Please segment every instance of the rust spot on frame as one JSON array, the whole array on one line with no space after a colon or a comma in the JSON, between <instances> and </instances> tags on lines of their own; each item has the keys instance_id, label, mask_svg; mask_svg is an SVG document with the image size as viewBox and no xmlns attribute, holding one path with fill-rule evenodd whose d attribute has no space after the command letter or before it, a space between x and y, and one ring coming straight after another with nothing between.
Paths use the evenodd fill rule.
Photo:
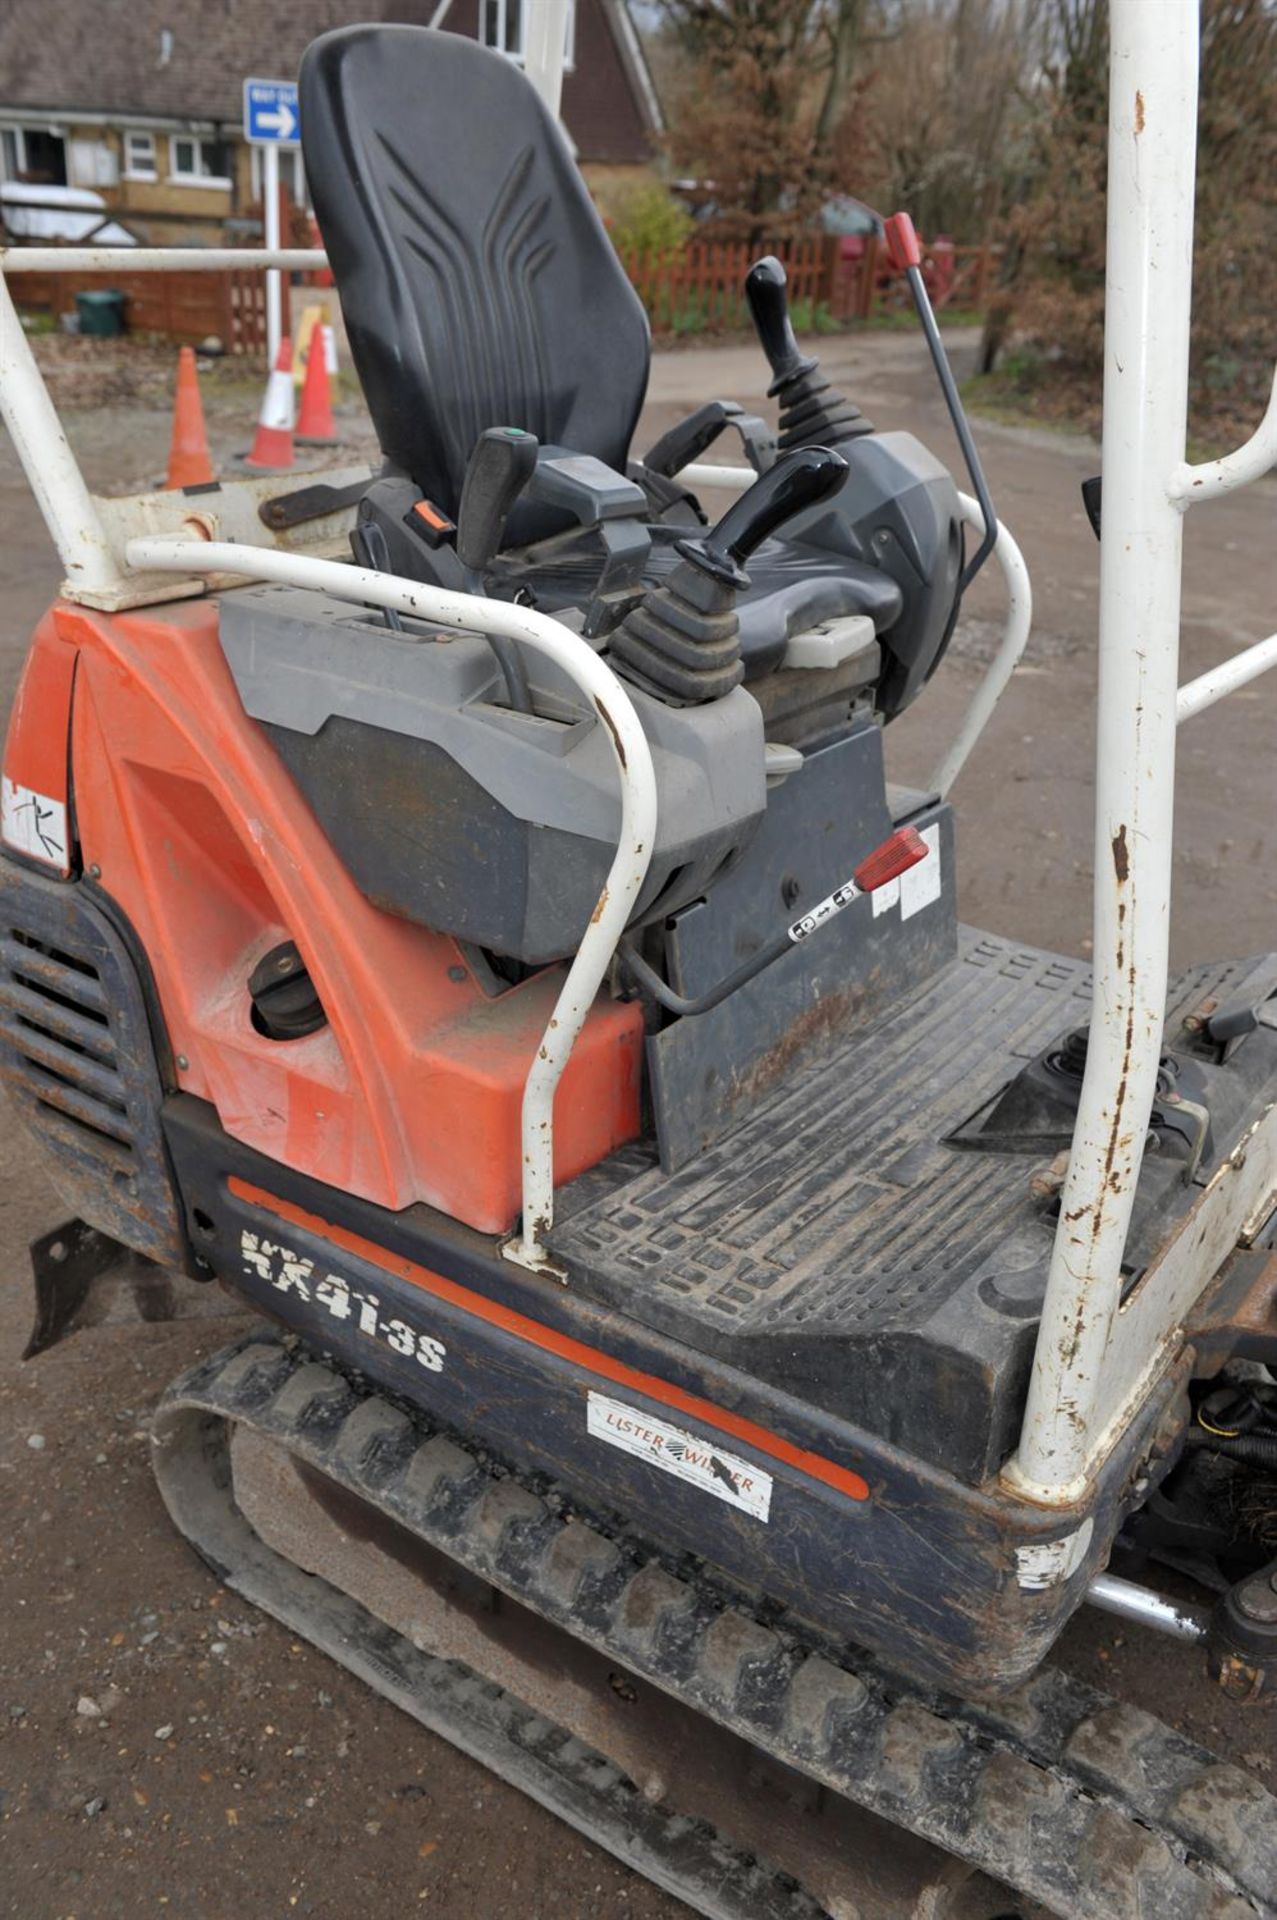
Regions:
<instances>
[{"instance_id":1,"label":"rust spot on frame","mask_svg":"<svg viewBox=\"0 0 1277 1920\"><path fill-rule=\"evenodd\" d=\"M1135 96L1135 112L1134 129L1137 138L1143 133L1145 126L1145 106L1142 91L1137 90Z\"/></svg>"},{"instance_id":2,"label":"rust spot on frame","mask_svg":"<svg viewBox=\"0 0 1277 1920\"><path fill-rule=\"evenodd\" d=\"M618 759L622 768L627 767L627 759L623 743L618 729L609 711L601 699L596 701L597 710L612 736Z\"/></svg>"},{"instance_id":3,"label":"rust spot on frame","mask_svg":"<svg viewBox=\"0 0 1277 1920\"><path fill-rule=\"evenodd\" d=\"M1115 872L1119 884L1125 883L1129 876L1129 852L1127 840L1127 829L1124 823L1111 842Z\"/></svg>"}]
</instances>

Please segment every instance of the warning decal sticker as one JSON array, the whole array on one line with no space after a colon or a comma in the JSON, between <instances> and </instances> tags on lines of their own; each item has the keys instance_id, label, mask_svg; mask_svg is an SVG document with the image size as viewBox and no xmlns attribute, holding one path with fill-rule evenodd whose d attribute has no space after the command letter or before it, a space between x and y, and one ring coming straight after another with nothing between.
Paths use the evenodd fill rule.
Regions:
<instances>
[{"instance_id":1,"label":"warning decal sticker","mask_svg":"<svg viewBox=\"0 0 1277 1920\"><path fill-rule=\"evenodd\" d=\"M66 809L64 804L4 777L0 789L0 836L10 846L29 857L35 858L64 872L68 871Z\"/></svg>"},{"instance_id":2,"label":"warning decal sticker","mask_svg":"<svg viewBox=\"0 0 1277 1920\"><path fill-rule=\"evenodd\" d=\"M666 1421L591 1390L588 1396L588 1432L594 1437L630 1453L765 1522L769 1519L773 1477L754 1465Z\"/></svg>"}]
</instances>

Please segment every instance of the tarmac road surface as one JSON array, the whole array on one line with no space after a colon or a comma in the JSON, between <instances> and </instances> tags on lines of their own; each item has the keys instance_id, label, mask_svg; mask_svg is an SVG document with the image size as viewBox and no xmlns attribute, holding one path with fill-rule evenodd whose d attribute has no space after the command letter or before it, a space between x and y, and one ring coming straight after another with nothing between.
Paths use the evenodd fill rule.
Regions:
<instances>
[{"instance_id":1,"label":"tarmac road surface","mask_svg":"<svg viewBox=\"0 0 1277 1920\"><path fill-rule=\"evenodd\" d=\"M0 1564L4 1604L0 1651L0 1910L18 1920L244 1920L426 1914L442 1920L583 1920L624 1914L648 1920L685 1911L230 1596L170 1529L148 1470L147 1419L168 1380L243 1324L233 1317L89 1329L27 1367L17 1361L30 1321L25 1244L64 1216L33 1147L0 1106ZM982 426L977 431L995 497L1030 559L1038 610L1031 651L957 788L962 913L969 921L1074 955L1088 951L1097 550L1077 490L1099 463L1094 448L1045 434ZM1173 963L1277 946L1276 676L1189 723L1182 735ZM1093 1614L1072 1625L1060 1651L1077 1671L1176 1723L1277 1786L1273 1706L1238 1710L1211 1690L1194 1654ZM1189 523L1183 678L1273 630L1277 606L1273 482L1205 509ZM30 628L58 585L57 565L9 444L0 437L0 709L7 712ZM919 341L883 332L818 343L827 367L880 426L906 426L956 458ZM888 736L893 776L921 781L951 733L997 630L999 593L990 579L973 591L958 642L931 687ZM752 345L658 354L639 448L695 403L720 394L762 408L766 369ZM94 485L147 484L162 467L169 426L163 410L107 407L69 417L70 434ZM246 444L255 399L225 394L209 412L215 458Z\"/></svg>"}]
</instances>

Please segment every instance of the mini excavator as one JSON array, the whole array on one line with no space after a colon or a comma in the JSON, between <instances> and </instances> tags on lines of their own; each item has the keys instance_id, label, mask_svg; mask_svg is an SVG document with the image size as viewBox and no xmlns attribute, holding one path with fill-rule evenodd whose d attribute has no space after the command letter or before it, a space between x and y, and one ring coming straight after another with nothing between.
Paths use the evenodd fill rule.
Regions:
<instances>
[{"instance_id":1,"label":"mini excavator","mask_svg":"<svg viewBox=\"0 0 1277 1920\"><path fill-rule=\"evenodd\" d=\"M642 454L632 444L649 372L648 326L549 108L514 62L449 33L392 25L342 27L309 47L300 76L305 169L383 464L351 482L256 477L178 494L94 503L47 434L19 333L0 398L63 555L68 584L35 633L4 750L0 1055L9 1092L74 1214L34 1246L38 1350L69 1330L97 1279L127 1257L247 1302L261 1323L171 1387L153 1423L156 1474L172 1518L223 1581L704 1915L754 1920L844 1915L1219 1920L1277 1914L1277 1807L1256 1779L1047 1662L1065 1622L1089 1600L1206 1649L1202 1669L1237 1697L1262 1696L1277 1663L1277 1212L1277 962L1272 955L1166 970L1179 552L1185 497L1259 472L1255 447L1199 471L1182 465L1188 294L1147 271L1191 247L1195 13L1114 0L1109 327L1103 503L1095 956L1092 966L959 925L951 804L886 780L883 733L941 671L967 586L990 554L1007 552L930 313L909 223L888 223L934 350L976 497L911 434L872 423L795 340L780 263L761 259L746 284L779 430L738 402L709 400ZM697 463L723 432L743 445L739 498L710 525Z\"/></svg>"}]
</instances>

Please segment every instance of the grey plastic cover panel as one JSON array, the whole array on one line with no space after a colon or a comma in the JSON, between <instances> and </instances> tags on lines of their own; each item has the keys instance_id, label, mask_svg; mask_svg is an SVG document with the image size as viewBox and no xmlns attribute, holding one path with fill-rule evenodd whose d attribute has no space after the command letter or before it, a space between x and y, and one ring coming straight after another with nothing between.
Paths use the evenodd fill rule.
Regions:
<instances>
[{"instance_id":1,"label":"grey plastic cover panel","mask_svg":"<svg viewBox=\"0 0 1277 1920\"><path fill-rule=\"evenodd\" d=\"M221 642L247 713L261 722L313 737L334 715L439 745L513 817L612 844L620 829L620 795L611 745L573 683L552 662L527 654L537 705L560 718L521 715L495 702L499 683L490 649L483 636L418 624L398 634L372 614L340 605L322 594L290 588L254 587L222 597ZM675 709L628 688L652 748L659 792L657 850L684 846L701 835L753 821L766 805L762 719L756 701L742 689L701 708Z\"/></svg>"}]
</instances>

